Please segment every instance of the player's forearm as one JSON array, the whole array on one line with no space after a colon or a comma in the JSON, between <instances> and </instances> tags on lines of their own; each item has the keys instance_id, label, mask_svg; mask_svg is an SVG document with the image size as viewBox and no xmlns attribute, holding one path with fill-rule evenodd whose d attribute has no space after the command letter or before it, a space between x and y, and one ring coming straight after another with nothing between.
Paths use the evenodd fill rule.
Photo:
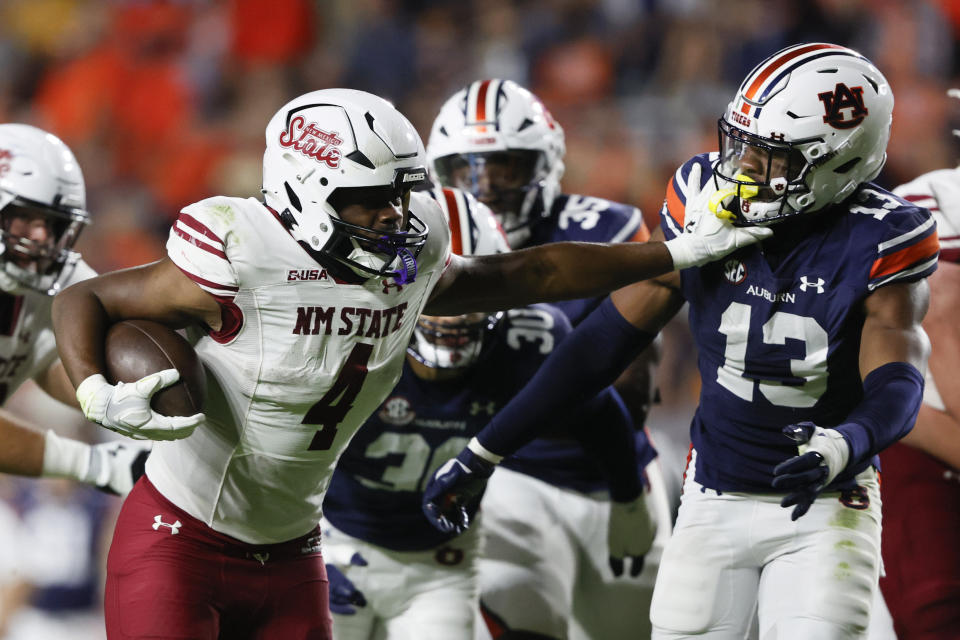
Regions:
<instances>
[{"instance_id":1,"label":"player's forearm","mask_svg":"<svg viewBox=\"0 0 960 640\"><path fill-rule=\"evenodd\" d=\"M627 243L611 245L605 244L564 242L545 245L509 253L475 258L466 263L454 286L449 288L431 301L427 309L429 314L450 315L473 311L485 311L514 308L538 302L545 302L598 296L631 283L672 271L674 267L670 253L662 243Z\"/></svg>"},{"instance_id":2,"label":"player's forearm","mask_svg":"<svg viewBox=\"0 0 960 640\"><path fill-rule=\"evenodd\" d=\"M630 502L640 495L642 488L632 420L618 393L608 388L584 407L586 428L574 429L574 434L584 450L600 465L608 480L611 499L620 502Z\"/></svg>"},{"instance_id":3,"label":"player's forearm","mask_svg":"<svg viewBox=\"0 0 960 640\"><path fill-rule=\"evenodd\" d=\"M903 438L903 442L932 456L955 469L960 469L960 423L949 414L922 404L915 427Z\"/></svg>"},{"instance_id":4,"label":"player's forearm","mask_svg":"<svg viewBox=\"0 0 960 640\"><path fill-rule=\"evenodd\" d=\"M105 367L103 348L103 339L109 320L106 310L90 285L90 281L85 281L66 289L55 297L52 308L53 325L61 360L68 376L75 387L88 377L104 371Z\"/></svg>"},{"instance_id":5,"label":"player's forearm","mask_svg":"<svg viewBox=\"0 0 960 640\"><path fill-rule=\"evenodd\" d=\"M40 476L43 469L44 443L44 435L39 431L29 428L24 421L4 410L0 410L0 441L3 445L0 449L0 472L17 475L28 476Z\"/></svg>"},{"instance_id":6,"label":"player's forearm","mask_svg":"<svg viewBox=\"0 0 960 640\"><path fill-rule=\"evenodd\" d=\"M844 477L857 474L872 457L907 434L915 423L922 400L924 382L922 374L911 364L904 362L890 362L870 372L864 379L863 386L864 396L860 403L847 417L844 423L835 428L846 440L850 450Z\"/></svg>"},{"instance_id":7,"label":"player's forearm","mask_svg":"<svg viewBox=\"0 0 960 640\"><path fill-rule=\"evenodd\" d=\"M524 444L540 434L544 426L564 420L577 407L588 401L613 382L619 374L655 337L634 327L620 315L610 300L606 300L580 324L575 331L565 338L541 366L528 385L510 401L476 437L481 445L492 453L502 456L511 454Z\"/></svg>"}]
</instances>

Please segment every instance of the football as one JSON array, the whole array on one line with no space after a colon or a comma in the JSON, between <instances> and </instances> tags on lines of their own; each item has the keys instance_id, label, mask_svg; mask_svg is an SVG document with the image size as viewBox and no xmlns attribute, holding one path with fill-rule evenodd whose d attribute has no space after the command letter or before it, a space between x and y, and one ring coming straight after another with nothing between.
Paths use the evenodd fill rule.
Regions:
<instances>
[{"instance_id":1,"label":"football","mask_svg":"<svg viewBox=\"0 0 960 640\"><path fill-rule=\"evenodd\" d=\"M123 320L111 326L107 333L105 343L106 376L111 385L120 382L134 382L152 373L175 367L180 373L180 381L154 394L150 405L158 413L169 416L187 416L202 412L206 388L205 374L199 358L187 340L171 328L156 322L145 320Z\"/></svg>"}]
</instances>

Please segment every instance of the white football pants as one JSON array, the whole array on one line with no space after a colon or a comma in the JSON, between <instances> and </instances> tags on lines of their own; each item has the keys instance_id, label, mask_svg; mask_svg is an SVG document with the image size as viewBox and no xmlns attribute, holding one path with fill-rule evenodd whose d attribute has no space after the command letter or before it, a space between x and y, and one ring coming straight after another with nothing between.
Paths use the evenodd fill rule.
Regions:
<instances>
[{"instance_id":1,"label":"white football pants","mask_svg":"<svg viewBox=\"0 0 960 640\"><path fill-rule=\"evenodd\" d=\"M615 579L608 564L607 525L609 518L609 499L557 487L505 468L499 468L492 476L482 503L486 547L479 563L482 602L512 629L532 631L555 638L575 640L635 640L650 636L649 607L661 554L671 529L669 504L658 461L654 460L646 467L651 489L646 495L647 506L659 526L654 545L646 556L642 573L636 579L625 575ZM479 638L490 638L485 629L481 629Z\"/></svg>"},{"instance_id":2,"label":"white football pants","mask_svg":"<svg viewBox=\"0 0 960 640\"><path fill-rule=\"evenodd\" d=\"M473 640L479 613L476 561L481 537L482 518L477 518L469 530L443 547L419 552L401 552L389 550L349 536L335 529L326 520L321 523L323 534L323 555L327 563L333 562L367 599L366 607L357 607L354 615L333 614L334 636L337 640ZM358 552L368 564L364 566L348 565L349 557Z\"/></svg>"},{"instance_id":3,"label":"white football pants","mask_svg":"<svg viewBox=\"0 0 960 640\"><path fill-rule=\"evenodd\" d=\"M880 569L881 502L876 472L870 468L856 478L865 493L841 503L841 493L823 493L796 523L790 520L791 508L780 507L781 495L721 493L704 488L694 480L696 455L694 451L687 473L676 527L662 558L651 610L655 639L700 638L714 640L747 638L755 612L758 618L760 640L838 640L865 637Z\"/></svg>"}]
</instances>

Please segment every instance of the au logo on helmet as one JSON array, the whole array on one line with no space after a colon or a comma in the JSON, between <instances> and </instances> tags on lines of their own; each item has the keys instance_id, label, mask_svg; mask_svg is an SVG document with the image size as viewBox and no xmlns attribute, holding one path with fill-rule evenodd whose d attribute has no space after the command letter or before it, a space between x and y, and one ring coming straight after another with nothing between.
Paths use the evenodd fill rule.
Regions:
<instances>
[{"instance_id":1,"label":"au logo on helmet","mask_svg":"<svg viewBox=\"0 0 960 640\"><path fill-rule=\"evenodd\" d=\"M844 83L837 83L834 90L816 94L823 103L825 108L824 122L838 129L850 129L860 124L869 112L864 104L862 86L850 88ZM845 113L843 109L851 109L850 113Z\"/></svg>"}]
</instances>

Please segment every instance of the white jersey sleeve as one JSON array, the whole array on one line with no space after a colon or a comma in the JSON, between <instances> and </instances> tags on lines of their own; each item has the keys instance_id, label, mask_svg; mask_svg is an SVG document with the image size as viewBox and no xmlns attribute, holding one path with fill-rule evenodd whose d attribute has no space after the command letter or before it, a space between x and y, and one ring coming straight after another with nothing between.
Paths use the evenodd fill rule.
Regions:
<instances>
[{"instance_id":1,"label":"white jersey sleeve","mask_svg":"<svg viewBox=\"0 0 960 640\"><path fill-rule=\"evenodd\" d=\"M228 238L231 222L232 210L225 198L214 197L189 205L183 209L171 228L166 247L168 256L183 272L203 289L216 297L233 298L239 289L239 279L228 254Z\"/></svg>"},{"instance_id":2,"label":"white jersey sleeve","mask_svg":"<svg viewBox=\"0 0 960 640\"><path fill-rule=\"evenodd\" d=\"M924 174L909 182L896 188L894 193L916 205L930 210L936 222L941 254L939 259L954 262L960 262L960 168L937 170Z\"/></svg>"}]
</instances>

